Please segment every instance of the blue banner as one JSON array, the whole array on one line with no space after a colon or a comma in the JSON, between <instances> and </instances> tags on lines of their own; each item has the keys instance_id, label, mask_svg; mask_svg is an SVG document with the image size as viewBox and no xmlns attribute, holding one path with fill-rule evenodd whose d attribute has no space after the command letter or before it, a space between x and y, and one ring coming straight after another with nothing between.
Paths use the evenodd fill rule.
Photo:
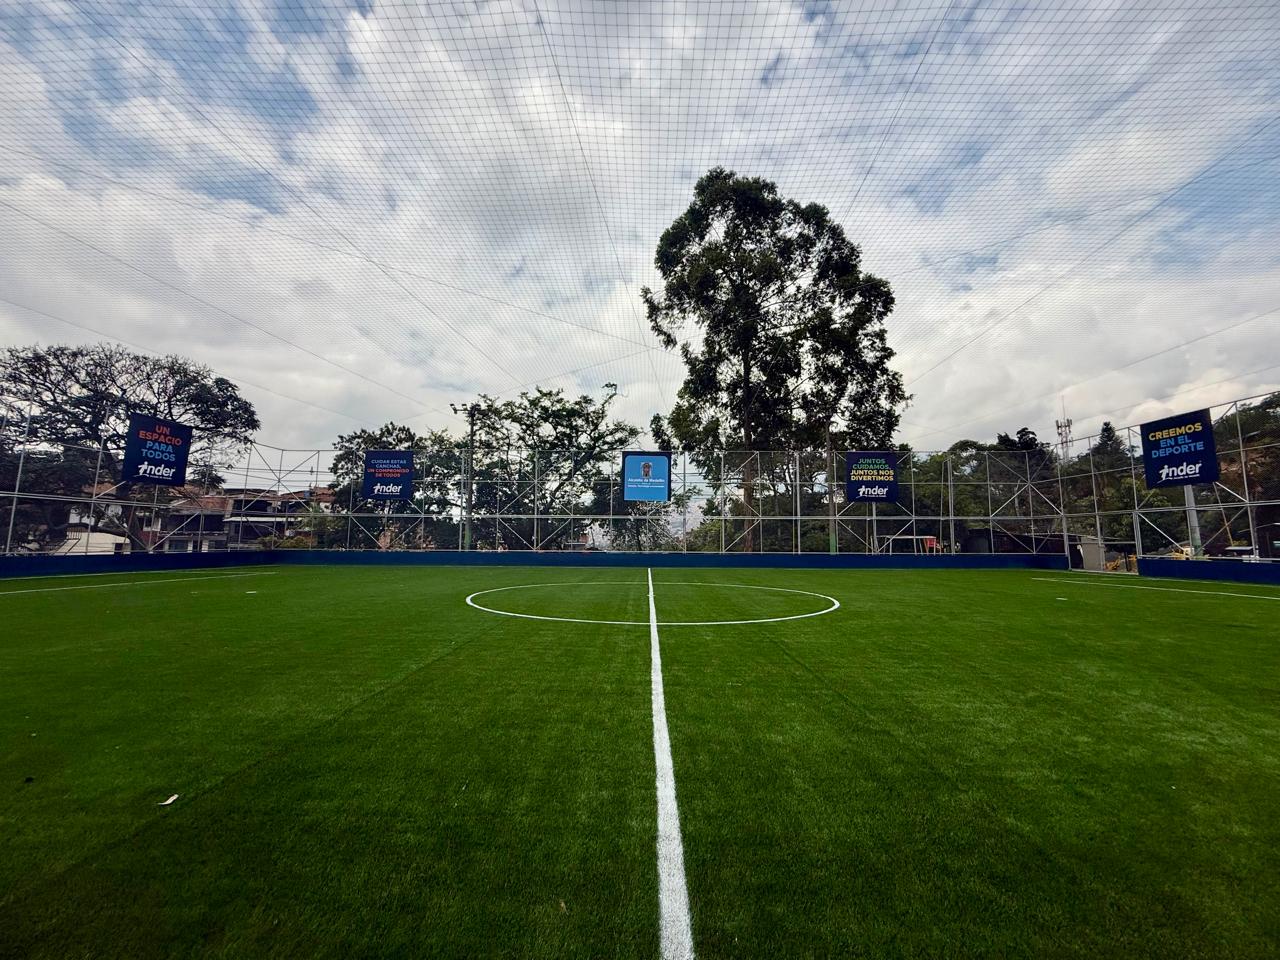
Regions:
<instances>
[{"instance_id":1,"label":"blue banner","mask_svg":"<svg viewBox=\"0 0 1280 960\"><path fill-rule=\"evenodd\" d=\"M644 501L657 502L671 500L671 454L667 452L653 452L629 451L622 454L623 499L627 501Z\"/></svg>"},{"instance_id":2,"label":"blue banner","mask_svg":"<svg viewBox=\"0 0 1280 960\"><path fill-rule=\"evenodd\" d=\"M412 451L365 451L362 495L365 499L380 500L410 500L413 496L414 455Z\"/></svg>"},{"instance_id":3,"label":"blue banner","mask_svg":"<svg viewBox=\"0 0 1280 960\"><path fill-rule=\"evenodd\" d=\"M846 502L897 502L899 494L898 485L899 453L892 451L854 451L846 453Z\"/></svg>"},{"instance_id":4,"label":"blue banner","mask_svg":"<svg viewBox=\"0 0 1280 960\"><path fill-rule=\"evenodd\" d=\"M1142 426L1142 446L1146 485L1150 489L1214 482L1219 479L1220 471L1210 411L1206 409L1147 423Z\"/></svg>"},{"instance_id":5,"label":"blue banner","mask_svg":"<svg viewBox=\"0 0 1280 960\"><path fill-rule=\"evenodd\" d=\"M128 483L145 483L170 486L184 486L192 435L191 427L153 416L131 412L120 481Z\"/></svg>"}]
</instances>

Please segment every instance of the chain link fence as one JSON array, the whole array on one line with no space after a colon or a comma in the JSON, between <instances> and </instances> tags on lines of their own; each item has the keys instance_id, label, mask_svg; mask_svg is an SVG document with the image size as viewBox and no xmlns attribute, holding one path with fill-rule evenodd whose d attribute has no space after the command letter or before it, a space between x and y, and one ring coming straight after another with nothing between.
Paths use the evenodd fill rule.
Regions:
<instances>
[{"instance_id":1,"label":"chain link fence","mask_svg":"<svg viewBox=\"0 0 1280 960\"><path fill-rule=\"evenodd\" d=\"M121 451L80 446L32 435L30 411L0 403L0 530L6 554L88 555L144 551L173 553L297 548L327 550L628 551L910 554L998 553L1067 555L1074 567L1093 570L1134 570L1137 556L1210 556L1262 561L1280 559L1280 394L1269 394L1212 408L1221 475L1214 484L1149 491L1143 481L1138 427L1118 428L1115 436L1082 438L1054 447L995 449L962 443L940 452L903 451L898 503L873 505L845 502L843 451L726 451L709 459L674 453L671 502L645 505L623 501L619 452L447 448L417 452L414 499L389 505L361 498L358 477L335 469L335 451L285 449L258 442L234 452L193 453L185 488L119 484Z\"/></svg>"}]
</instances>

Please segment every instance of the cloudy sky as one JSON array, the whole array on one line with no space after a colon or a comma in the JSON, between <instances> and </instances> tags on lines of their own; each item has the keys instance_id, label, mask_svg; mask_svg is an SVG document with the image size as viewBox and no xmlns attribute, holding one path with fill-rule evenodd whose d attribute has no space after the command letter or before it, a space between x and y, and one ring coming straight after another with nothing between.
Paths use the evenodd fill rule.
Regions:
<instances>
[{"instance_id":1,"label":"cloudy sky","mask_svg":"<svg viewBox=\"0 0 1280 960\"><path fill-rule=\"evenodd\" d=\"M925 450L1027 424L1049 437L1064 399L1081 435L1108 418L1125 423L1280 388L1280 32L1273 0L997 3L927 0L900 3L572 2L137 3L0 1L0 345L107 340L199 358L239 383L261 411L265 442L326 447L338 432L388 421L458 428L448 405L482 392L509 396L536 384L593 392L616 381L626 415L641 423L669 407L683 369L647 332L638 289L655 282L652 255L662 229L687 205L695 179L714 164L776 180L786 195L826 204L897 294L889 335L913 396L901 436Z\"/></svg>"}]
</instances>

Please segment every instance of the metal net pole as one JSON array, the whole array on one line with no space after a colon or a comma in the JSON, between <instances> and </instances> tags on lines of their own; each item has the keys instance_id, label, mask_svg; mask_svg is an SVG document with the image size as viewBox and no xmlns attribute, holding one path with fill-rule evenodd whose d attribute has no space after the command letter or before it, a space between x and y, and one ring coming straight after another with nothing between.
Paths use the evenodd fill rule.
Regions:
<instances>
[{"instance_id":1,"label":"metal net pole","mask_svg":"<svg viewBox=\"0 0 1280 960\"><path fill-rule=\"evenodd\" d=\"M1248 458L1244 442L1239 403L1235 403L1235 416L1244 500L1250 535L1251 554L1255 557L1261 556L1260 546L1258 542L1255 513L1250 488L1248 470Z\"/></svg>"},{"instance_id":2,"label":"metal net pole","mask_svg":"<svg viewBox=\"0 0 1280 960\"><path fill-rule=\"evenodd\" d=\"M31 418L31 408L28 407L25 419L22 447L20 451L11 502L10 514L6 538L5 555L12 554L12 541L16 520L16 516L25 460L26 449L30 434Z\"/></svg>"}]
</instances>

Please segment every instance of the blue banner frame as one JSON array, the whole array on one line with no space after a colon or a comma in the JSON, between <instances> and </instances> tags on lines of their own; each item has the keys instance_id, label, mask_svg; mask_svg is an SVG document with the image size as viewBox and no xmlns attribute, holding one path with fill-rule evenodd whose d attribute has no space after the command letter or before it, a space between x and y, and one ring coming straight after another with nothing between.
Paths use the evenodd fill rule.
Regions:
<instances>
[{"instance_id":1,"label":"blue banner frame","mask_svg":"<svg viewBox=\"0 0 1280 960\"><path fill-rule=\"evenodd\" d=\"M665 502L671 500L671 452L626 451L622 455L622 481L624 501Z\"/></svg>"},{"instance_id":2,"label":"blue banner frame","mask_svg":"<svg viewBox=\"0 0 1280 960\"><path fill-rule=\"evenodd\" d=\"M846 453L846 502L897 503L899 495L898 469L900 464L900 454L896 451L851 451Z\"/></svg>"},{"instance_id":3,"label":"blue banner frame","mask_svg":"<svg viewBox=\"0 0 1280 960\"><path fill-rule=\"evenodd\" d=\"M1148 489L1155 489L1216 482L1220 476L1212 418L1209 409L1160 419L1142 425L1142 452L1146 485Z\"/></svg>"},{"instance_id":4,"label":"blue banner frame","mask_svg":"<svg viewBox=\"0 0 1280 960\"><path fill-rule=\"evenodd\" d=\"M127 483L143 483L168 486L183 486L186 482L186 473L193 431L192 427L147 414L131 412L120 481Z\"/></svg>"},{"instance_id":5,"label":"blue banner frame","mask_svg":"<svg viewBox=\"0 0 1280 960\"><path fill-rule=\"evenodd\" d=\"M414 455L412 451L365 451L362 497L369 500L388 501L413 499Z\"/></svg>"}]
</instances>

